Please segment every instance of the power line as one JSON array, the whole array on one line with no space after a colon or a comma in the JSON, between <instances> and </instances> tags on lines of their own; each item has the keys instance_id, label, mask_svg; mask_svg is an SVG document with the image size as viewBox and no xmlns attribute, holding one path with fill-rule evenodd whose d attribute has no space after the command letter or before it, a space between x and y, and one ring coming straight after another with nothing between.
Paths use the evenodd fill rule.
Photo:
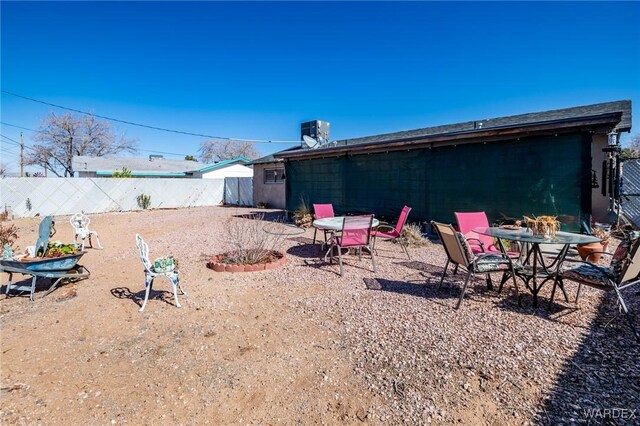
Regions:
<instances>
[{"instance_id":1,"label":"power line","mask_svg":"<svg viewBox=\"0 0 640 426\"><path fill-rule=\"evenodd\" d=\"M20 145L20 142L16 141L16 140L2 134L0 134L0 136L14 143L15 144Z\"/></svg>"},{"instance_id":2,"label":"power line","mask_svg":"<svg viewBox=\"0 0 640 426\"><path fill-rule=\"evenodd\" d=\"M42 133L36 130L25 127L14 125L9 123L3 122L0 121L0 124L12 127L17 128L34 132L38 133Z\"/></svg>"},{"instance_id":3,"label":"power line","mask_svg":"<svg viewBox=\"0 0 640 426\"><path fill-rule=\"evenodd\" d=\"M257 143L269 143L288 144L299 143L299 141L277 141L239 138L222 137L218 136L176 130L143 124L105 116L55 104L48 102L32 98L4 90L1 90L1 92L9 95L42 104L74 112L107 120L135 126L161 131L211 139Z\"/></svg>"}]
</instances>

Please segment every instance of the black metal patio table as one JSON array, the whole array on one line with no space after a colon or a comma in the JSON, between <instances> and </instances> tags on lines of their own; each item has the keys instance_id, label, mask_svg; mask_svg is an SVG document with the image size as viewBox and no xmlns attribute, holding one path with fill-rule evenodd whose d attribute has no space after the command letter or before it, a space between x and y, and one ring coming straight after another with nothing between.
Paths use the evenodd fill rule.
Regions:
<instances>
[{"instance_id":1,"label":"black metal patio table","mask_svg":"<svg viewBox=\"0 0 640 426\"><path fill-rule=\"evenodd\" d=\"M506 251L501 240L507 240L523 243L523 249L519 258L520 264L514 268L515 273L524 281L525 285L533 295L533 307L538 307L538 300L537 296L544 283L554 279L558 271L558 266L566 256L571 245L589 243L601 241L601 239L593 236L558 231L555 236L547 237L533 234L531 230L524 228L488 227L478 227L472 231L496 238L502 252L506 254ZM545 260L540 245L562 245L562 248L554 258ZM566 297L564 288L560 287Z\"/></svg>"}]
</instances>

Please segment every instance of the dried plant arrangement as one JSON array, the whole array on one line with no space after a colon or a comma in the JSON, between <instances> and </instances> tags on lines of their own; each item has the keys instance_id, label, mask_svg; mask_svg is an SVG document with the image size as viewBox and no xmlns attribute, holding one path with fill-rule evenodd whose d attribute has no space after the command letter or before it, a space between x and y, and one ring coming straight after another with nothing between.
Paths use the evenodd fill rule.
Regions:
<instances>
[{"instance_id":1,"label":"dried plant arrangement","mask_svg":"<svg viewBox=\"0 0 640 426\"><path fill-rule=\"evenodd\" d=\"M524 216L527 228L531 230L534 235L539 236L549 237L554 237L560 228L560 223L555 216L539 216L532 218Z\"/></svg>"}]
</instances>

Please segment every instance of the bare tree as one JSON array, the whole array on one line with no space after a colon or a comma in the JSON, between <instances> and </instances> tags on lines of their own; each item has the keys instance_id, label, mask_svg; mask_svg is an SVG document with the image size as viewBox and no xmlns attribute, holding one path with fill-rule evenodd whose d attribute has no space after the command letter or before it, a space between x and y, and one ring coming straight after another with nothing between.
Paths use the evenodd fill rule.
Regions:
<instances>
[{"instance_id":1,"label":"bare tree","mask_svg":"<svg viewBox=\"0 0 640 426\"><path fill-rule=\"evenodd\" d=\"M201 160L206 163L217 161L226 160L243 156L249 159L255 159L261 156L254 147L252 143L232 140L221 140L213 139L202 142L199 149Z\"/></svg>"},{"instance_id":2,"label":"bare tree","mask_svg":"<svg viewBox=\"0 0 640 426\"><path fill-rule=\"evenodd\" d=\"M73 176L74 172L71 158L78 155L95 156L97 157L125 152L136 153L135 140L127 139L123 136L115 136L109 122L99 121L93 116L80 116L69 113L62 115L50 113L42 122L34 139L39 143L35 144L26 157L26 164L43 166L58 176Z\"/></svg>"},{"instance_id":3,"label":"bare tree","mask_svg":"<svg viewBox=\"0 0 640 426\"><path fill-rule=\"evenodd\" d=\"M0 177L5 177L7 173L7 168L4 163L0 163Z\"/></svg>"},{"instance_id":4,"label":"bare tree","mask_svg":"<svg viewBox=\"0 0 640 426\"><path fill-rule=\"evenodd\" d=\"M631 137L631 141L629 142L627 147L622 149L621 156L622 160L633 159L640 158L640 134L637 134Z\"/></svg>"}]
</instances>

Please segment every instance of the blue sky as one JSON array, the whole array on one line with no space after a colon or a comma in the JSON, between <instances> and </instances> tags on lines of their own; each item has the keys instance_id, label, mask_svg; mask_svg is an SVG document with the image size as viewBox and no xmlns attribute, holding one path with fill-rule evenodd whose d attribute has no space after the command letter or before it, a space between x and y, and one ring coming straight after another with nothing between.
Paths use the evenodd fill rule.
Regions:
<instances>
[{"instance_id":1,"label":"blue sky","mask_svg":"<svg viewBox=\"0 0 640 426\"><path fill-rule=\"evenodd\" d=\"M350 2L246 2L234 3L212 2L1 2L1 89L37 99L124 120L173 129L236 138L271 140L300 140L300 122L318 119L330 121L332 140L522 113L624 99L640 106L640 2L517 3L499 2ZM140 156L156 151L195 155L202 138L172 134L115 123L113 128L139 140ZM35 130L48 111L64 111L2 93L1 102L2 122ZM17 147L2 137L1 161L17 171ZM256 144L262 155L286 148L286 144ZM2 135L19 141L20 129L2 124ZM24 131L26 145L32 145L33 132Z\"/></svg>"}]
</instances>

